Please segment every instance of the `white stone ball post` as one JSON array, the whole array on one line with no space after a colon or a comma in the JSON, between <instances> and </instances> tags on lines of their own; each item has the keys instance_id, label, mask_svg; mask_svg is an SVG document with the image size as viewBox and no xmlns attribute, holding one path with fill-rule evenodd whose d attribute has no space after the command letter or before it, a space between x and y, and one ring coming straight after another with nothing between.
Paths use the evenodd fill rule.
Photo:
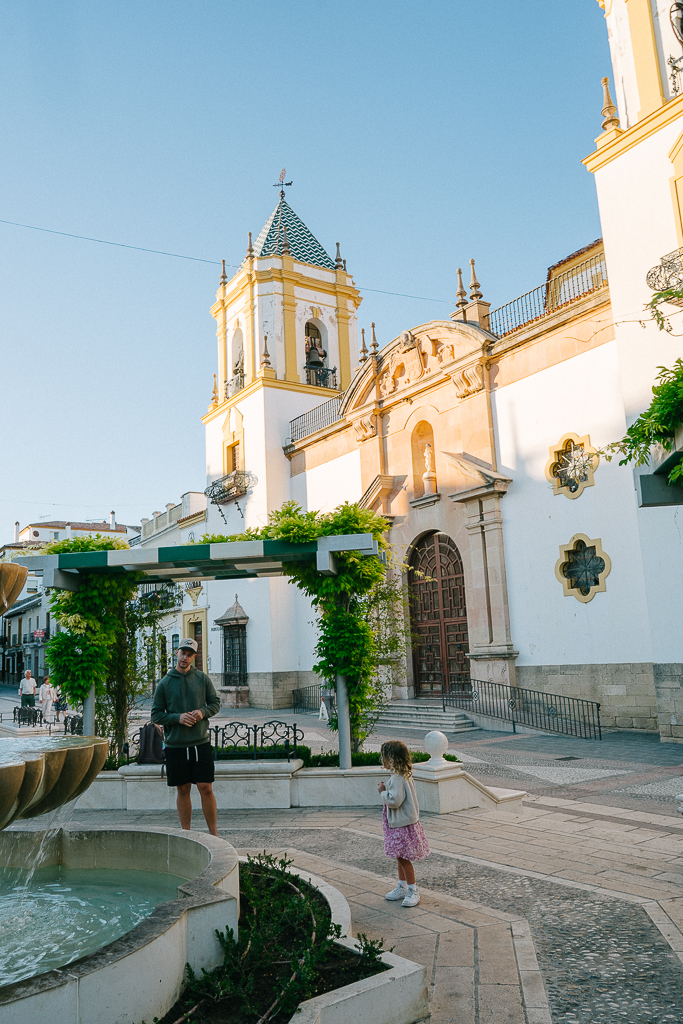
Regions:
<instances>
[{"instance_id":1,"label":"white stone ball post","mask_svg":"<svg viewBox=\"0 0 683 1024\"><path fill-rule=\"evenodd\" d=\"M428 767L432 768L453 767L452 763L446 761L443 755L448 749L449 742L446 736L443 732L435 730L430 732L425 736L424 743L425 751L430 754L430 760L426 763Z\"/></svg>"}]
</instances>

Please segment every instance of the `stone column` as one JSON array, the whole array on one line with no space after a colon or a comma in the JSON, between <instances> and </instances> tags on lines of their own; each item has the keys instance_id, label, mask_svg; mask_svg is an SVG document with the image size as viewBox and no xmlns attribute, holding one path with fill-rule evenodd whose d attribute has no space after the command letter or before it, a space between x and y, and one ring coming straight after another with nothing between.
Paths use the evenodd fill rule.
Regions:
<instances>
[{"instance_id":1,"label":"stone column","mask_svg":"<svg viewBox=\"0 0 683 1024\"><path fill-rule=\"evenodd\" d=\"M483 486L459 492L450 496L451 500L464 505L468 517L466 527L470 536L471 576L468 600L468 628L470 647L470 669L472 678L515 685L515 660L518 654L511 640L500 500L510 481L494 473Z\"/></svg>"}]
</instances>

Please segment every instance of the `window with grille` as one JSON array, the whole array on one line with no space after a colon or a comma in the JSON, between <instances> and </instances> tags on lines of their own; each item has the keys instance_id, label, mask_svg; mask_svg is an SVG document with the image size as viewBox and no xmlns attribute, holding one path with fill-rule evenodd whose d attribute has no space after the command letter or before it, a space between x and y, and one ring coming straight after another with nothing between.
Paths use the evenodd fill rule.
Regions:
<instances>
[{"instance_id":1,"label":"window with grille","mask_svg":"<svg viewBox=\"0 0 683 1024\"><path fill-rule=\"evenodd\" d=\"M243 623L223 626L224 661L223 666L224 686L247 686L246 627Z\"/></svg>"}]
</instances>

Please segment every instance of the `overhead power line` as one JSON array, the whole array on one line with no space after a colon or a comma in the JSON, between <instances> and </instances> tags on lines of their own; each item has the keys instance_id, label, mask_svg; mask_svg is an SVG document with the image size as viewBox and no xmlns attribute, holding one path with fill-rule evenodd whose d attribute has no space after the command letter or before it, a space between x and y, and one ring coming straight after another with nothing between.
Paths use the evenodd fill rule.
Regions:
<instances>
[{"instance_id":1,"label":"overhead power line","mask_svg":"<svg viewBox=\"0 0 683 1024\"><path fill-rule=\"evenodd\" d=\"M221 261L211 260L175 253L106 240L48 228L0 219L0 224L72 238L102 244L181 259L204 263L221 267ZM407 298L422 301L446 303L450 304L450 300L418 296L358 286L361 291ZM233 269L239 269L239 265L225 264Z\"/></svg>"}]
</instances>

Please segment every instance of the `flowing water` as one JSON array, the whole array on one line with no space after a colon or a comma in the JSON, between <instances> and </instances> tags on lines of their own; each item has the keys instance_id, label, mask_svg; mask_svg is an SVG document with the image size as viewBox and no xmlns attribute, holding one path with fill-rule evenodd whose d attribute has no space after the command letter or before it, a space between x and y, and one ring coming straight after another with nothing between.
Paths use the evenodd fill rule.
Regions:
<instances>
[{"instance_id":1,"label":"flowing water","mask_svg":"<svg viewBox=\"0 0 683 1024\"><path fill-rule=\"evenodd\" d=\"M157 904L178 898L176 888L187 879L165 873L137 870L96 870L66 869L57 865L35 868L28 886L29 870L0 868L0 987L65 965L96 950L124 934L149 915Z\"/></svg>"}]
</instances>

